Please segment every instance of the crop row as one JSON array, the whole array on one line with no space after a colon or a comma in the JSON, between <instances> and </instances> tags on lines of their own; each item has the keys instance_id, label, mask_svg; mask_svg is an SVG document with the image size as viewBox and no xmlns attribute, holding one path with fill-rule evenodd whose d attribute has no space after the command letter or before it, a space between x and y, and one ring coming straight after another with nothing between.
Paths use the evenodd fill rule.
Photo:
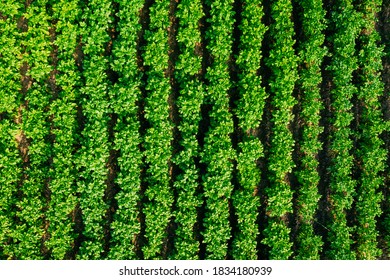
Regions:
<instances>
[{"instance_id":1,"label":"crop row","mask_svg":"<svg viewBox=\"0 0 390 280\"><path fill-rule=\"evenodd\" d=\"M50 17L47 13L45 3L38 1L26 6L23 15L25 21L20 44L25 48L22 54L23 72L26 84L23 89L24 97L21 118L21 128L24 135L20 136L29 144L25 149L23 176L19 190L20 198L16 203L16 213L17 221L12 237L14 243L13 254L14 258L38 259L42 258L41 244L43 239L45 222L43 214L47 199L44 195L47 188L47 181L52 150L49 141L50 127L48 110L51 98L50 90L46 82L52 70L49 60L52 49L49 33L50 27Z\"/></svg>"},{"instance_id":2,"label":"crop row","mask_svg":"<svg viewBox=\"0 0 390 280\"><path fill-rule=\"evenodd\" d=\"M297 214L299 221L299 231L297 240L298 250L297 259L319 259L321 250L323 243L320 237L315 234L313 225L315 221L315 217L320 197L318 189L320 178L318 173L319 161L317 156L322 147L319 136L323 131L323 127L320 126L320 112L323 108L320 92L320 83L322 82L321 67L326 50L323 46L325 38L324 32L325 26L325 11L322 7L322 1L314 0L307 1L299 1L300 13L302 25L303 36L298 45L299 53L299 62L301 66L299 74L300 78L298 82L300 90L302 92L300 117L302 121L302 137L299 143L300 159L299 168L296 174L299 183L298 194L298 210Z\"/></svg>"},{"instance_id":3,"label":"crop row","mask_svg":"<svg viewBox=\"0 0 390 280\"><path fill-rule=\"evenodd\" d=\"M272 73L271 78L269 83L270 87L271 105L273 109L271 122L272 122L271 146L268 160L270 165L268 167L270 184L265 191L268 197L268 202L266 210L269 218L269 221L264 232L265 238L262 242L270 247L270 259L287 259L291 256L292 252L291 248L292 244L289 236L290 230L284 221L284 217L289 213L292 213L292 199L293 193L286 178L292 171L294 164L292 158L292 154L294 143L292 133L289 128L293 117L292 109L297 102L292 94L295 83L298 78L297 68L298 60L293 47L295 43L294 36L293 22L291 20L292 8L292 4L290 0L271 1L271 16L273 21L269 27L270 51L269 57L266 60L266 65L271 69Z\"/></svg>"},{"instance_id":4,"label":"crop row","mask_svg":"<svg viewBox=\"0 0 390 280\"><path fill-rule=\"evenodd\" d=\"M229 200L231 196L233 188L232 182L233 160L235 156L230 137L233 132L233 122L232 115L229 109L229 91L232 86L228 66L228 62L231 57L233 40L232 35L234 21L233 0L226 1L218 0L214 1L205 1L210 9L209 27L206 31L207 49L213 62L207 69L206 78L208 82L205 95L205 103L211 106L209 113L210 124L205 136L203 150L201 154L201 162L206 165L206 173L203 179L204 194L206 202L206 206L204 222L203 242L206 244L206 258L211 259L223 259L226 257L228 248L227 243L231 236L231 226L229 222Z\"/></svg>"},{"instance_id":5,"label":"crop row","mask_svg":"<svg viewBox=\"0 0 390 280\"><path fill-rule=\"evenodd\" d=\"M362 108L358 130L360 132L358 138L359 147L357 153L357 161L361 163L359 166L359 172L360 176L357 181L356 202L357 224L356 230L357 238L357 259L377 259L382 253L378 246L377 218L382 213L380 205L383 199L383 195L380 189L384 182L384 178L382 173L385 169L386 157L386 151L384 148L384 143L380 136L385 130L389 131L389 122L383 122L383 118L380 107L379 99L383 93L384 87L380 77L380 73L382 66L383 47L378 45L380 38L378 33L375 29L376 13L378 13L383 1L362 1L359 10L362 15L362 28L358 39L361 45L358 57L358 64L360 68L360 79L357 93L357 97Z\"/></svg>"},{"instance_id":6,"label":"crop row","mask_svg":"<svg viewBox=\"0 0 390 280\"><path fill-rule=\"evenodd\" d=\"M20 44L20 36L15 19L21 16L22 10L21 4L8 2L2 4L2 18L0 18L0 44L2 47L0 51L0 72L2 73L0 77L0 245L0 258L4 258L13 254L12 243L10 243L15 227L13 218L16 212L13 206L16 200L17 187L21 177L22 169L22 160L20 157L15 138L20 139L23 135L20 128L21 126L19 121L15 122L13 120L18 118L18 107L21 101L18 94L21 90L20 79L20 74L21 63L20 59L22 51Z\"/></svg>"},{"instance_id":7,"label":"crop row","mask_svg":"<svg viewBox=\"0 0 390 280\"><path fill-rule=\"evenodd\" d=\"M260 204L259 196L256 193L258 185L260 181L260 172L257 166L257 162L263 155L263 147L261 141L254 134L262 119L262 115L265 105L265 101L267 94L264 88L261 84L262 80L260 75L257 72L259 68L262 57L261 49L263 42L264 34L268 28L262 22L262 18L264 14L262 6L262 1L248 1L243 3L242 20L239 28L242 33L240 37L240 52L236 61L239 68L239 87L240 97L237 107L236 115L237 114L242 135L242 141L238 144L239 150L237 157L237 165L240 188L234 192L233 199L233 203L238 223L238 232L234 239L233 250L233 257L236 259L257 259L257 239L259 232L257 223L258 211Z\"/></svg>"},{"instance_id":8,"label":"crop row","mask_svg":"<svg viewBox=\"0 0 390 280\"><path fill-rule=\"evenodd\" d=\"M351 209L356 183L352 176L353 157L350 152L353 146L350 124L353 119L353 113L351 112L352 104L351 100L356 91L356 87L352 82L352 74L357 68L357 58L355 52L355 42L360 26L359 19L357 14L352 5L352 1L346 0L341 0L334 3L332 7L331 27L333 31L333 35L330 39L332 46L332 52L331 63L327 68L331 73L332 80L334 87L331 91L331 107L332 117L330 121L332 128L330 134L330 144L329 148L331 156L331 162L329 168L330 183L329 186L329 200L331 217L331 221L328 226L329 230L328 239L331 248L328 253L328 257L332 259L352 259L356 257L351 248L352 241L351 236L352 230L347 224L346 211Z\"/></svg>"},{"instance_id":9,"label":"crop row","mask_svg":"<svg viewBox=\"0 0 390 280\"><path fill-rule=\"evenodd\" d=\"M176 38L177 38L180 53L175 66L175 78L179 85L179 95L176 103L178 108L180 119L180 123L178 127L181 139L180 144L181 149L174 159L174 163L179 166L180 172L174 183L174 187L178 194L176 205L175 221L177 226L175 241L175 252L172 258L177 259L197 259L199 251L199 242L196 237L194 231L197 220L197 213L202 201L198 194L199 182L199 169L196 163L200 151L197 138L201 116L201 106L204 96L204 87L202 83L199 79L199 73L202 67L202 58L199 54L199 50L201 43L201 35L198 25L201 19L204 15L202 8L201 1L183 0L178 4L176 14L179 24Z\"/></svg>"},{"instance_id":10,"label":"crop row","mask_svg":"<svg viewBox=\"0 0 390 280\"><path fill-rule=\"evenodd\" d=\"M80 248L79 259L98 259L102 258L105 242L104 228L106 221L105 217L108 206L104 198L108 173L106 162L108 162L110 146L108 139L109 104L108 97L108 90L109 84L107 76L108 62L107 57L103 56L107 42L111 39L107 32L111 18L111 1L105 0L101 1L91 0L84 9L80 31L83 38L83 50L84 58L82 64L83 69L82 76L84 83L80 90L81 105L84 119L84 127L80 141L81 147L77 156L77 165L80 178L77 183L80 196L80 205L84 225L83 234L84 238Z\"/></svg>"},{"instance_id":11,"label":"crop row","mask_svg":"<svg viewBox=\"0 0 390 280\"><path fill-rule=\"evenodd\" d=\"M145 162L148 166L147 171L147 188L145 192L147 199L143 207L146 227L145 232L147 243L143 249L144 257L148 259L157 259L161 257L163 243L167 236L167 227L172 218L172 214L173 194L170 179L170 171L172 148L172 122L170 118L170 107L168 101L171 91L170 79L166 75L169 58L168 28L170 27L169 10L170 0L157 0L150 8L150 20L149 29L145 31L145 39L147 43L145 48L144 57L144 64L147 68L147 82L146 87L147 95L145 99L145 118L149 125L144 138Z\"/></svg>"},{"instance_id":12,"label":"crop row","mask_svg":"<svg viewBox=\"0 0 390 280\"><path fill-rule=\"evenodd\" d=\"M139 206L141 186L141 177L142 157L140 149L141 138L139 134L140 124L138 117L138 109L137 104L141 97L141 75L138 70L137 59L137 47L138 35L141 29L141 25L139 22L139 12L143 7L145 1L133 1L131 5L128 5L127 1L118 0L118 29L119 35L113 46L111 67L118 75L118 81L110 90L110 94L111 100L110 104L113 112L117 116L117 120L114 137L114 149L119 151L118 160L118 168L116 181L119 191L115 198L119 206L115 213L113 221L111 224L111 242L109 256L110 259L136 259L136 239L140 233L141 229L139 218Z\"/></svg>"},{"instance_id":13,"label":"crop row","mask_svg":"<svg viewBox=\"0 0 390 280\"><path fill-rule=\"evenodd\" d=\"M78 96L78 88L80 85L80 75L73 58L73 54L78 42L78 33L77 22L80 12L77 8L78 1L59 1L53 7L53 18L56 22L55 29L56 34L54 44L57 54L57 60L55 78L56 86L50 106L49 112L51 116L51 133L55 140L52 147L52 161L49 172L50 180L47 185L50 191L50 199L46 216L48 223L48 240L44 243L54 259L65 259L72 248L75 236L74 229L74 222L72 216L77 203L76 188L75 181L77 177L76 169L74 161L74 146L76 142L77 128L78 127L76 117L77 112L76 103Z\"/></svg>"}]
</instances>

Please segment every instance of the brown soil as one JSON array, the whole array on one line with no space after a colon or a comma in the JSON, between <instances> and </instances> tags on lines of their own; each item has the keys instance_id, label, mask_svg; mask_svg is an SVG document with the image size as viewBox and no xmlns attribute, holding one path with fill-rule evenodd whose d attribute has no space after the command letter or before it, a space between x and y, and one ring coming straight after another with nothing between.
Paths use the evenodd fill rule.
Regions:
<instances>
[{"instance_id":1,"label":"brown soil","mask_svg":"<svg viewBox=\"0 0 390 280\"><path fill-rule=\"evenodd\" d=\"M27 32L28 30L28 19L27 19L23 16L21 17L20 17L17 23L17 28L23 32Z\"/></svg>"},{"instance_id":2,"label":"brown soil","mask_svg":"<svg viewBox=\"0 0 390 280\"><path fill-rule=\"evenodd\" d=\"M29 142L26 137L26 136L23 131L20 131L15 137L15 139L18 145L18 148L19 150L24 163L27 163L29 160L28 152L29 146Z\"/></svg>"}]
</instances>

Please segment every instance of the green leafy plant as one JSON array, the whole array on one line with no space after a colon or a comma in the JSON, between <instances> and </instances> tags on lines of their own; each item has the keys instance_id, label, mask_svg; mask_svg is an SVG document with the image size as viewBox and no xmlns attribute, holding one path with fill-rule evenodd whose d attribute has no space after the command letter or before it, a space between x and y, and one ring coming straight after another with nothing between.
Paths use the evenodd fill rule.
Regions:
<instances>
[{"instance_id":1,"label":"green leafy plant","mask_svg":"<svg viewBox=\"0 0 390 280\"><path fill-rule=\"evenodd\" d=\"M201 198L197 195L197 191L199 183L199 170L195 162L200 153L200 149L198 144L197 135L201 118L201 105L203 102L205 91L198 74L202 67L202 57L196 54L196 49L200 47L201 42L200 31L198 24L201 19L204 15L202 9L201 1L185 0L179 3L177 7L176 16L179 23L177 34L178 45L180 52L175 68L175 77L180 87L179 96L176 103L179 111L180 121L178 128L180 132L182 141L180 142L181 150L172 161L180 168L181 174L178 175L174 183L174 186L178 193L178 197L176 205L175 220L178 226L174 242L175 251L171 258L174 259L198 259L199 247L199 241L195 238L194 228L197 221L197 212L202 202Z\"/></svg>"},{"instance_id":2,"label":"green leafy plant","mask_svg":"<svg viewBox=\"0 0 390 280\"><path fill-rule=\"evenodd\" d=\"M20 123L15 123L14 119L18 116L18 107L22 104L18 93L21 88L19 70L22 64L20 60L22 50L20 44L21 37L15 19L22 15L22 4L8 2L2 4L2 17L0 20L0 45L2 46L0 50L0 69L1 73L0 80L0 182L0 259L13 258L15 255L13 247L15 245L10 240L15 229L15 225L12 218L15 214L14 206L17 200L16 196L18 183L22 176L22 159L19 155L18 146L16 140L23 136Z\"/></svg>"},{"instance_id":3,"label":"green leafy plant","mask_svg":"<svg viewBox=\"0 0 390 280\"><path fill-rule=\"evenodd\" d=\"M256 163L259 158L263 156L263 147L261 141L251 132L259 127L263 112L267 95L264 88L261 85L261 77L257 73L262 57L261 49L265 32L268 28L261 22L264 14L262 5L262 1L248 1L243 3L242 20L240 27L241 32L240 51L236 61L240 71L238 84L240 93L240 98L237 105L236 113L239 119L239 126L243 135L242 141L238 144L239 148L237 159L237 167L239 174L239 178L240 188L234 192L233 201L239 229L237 233L234 237L232 254L235 259L257 259L257 244L256 240L259 233L257 222L257 215L260 202L259 198L256 194L256 189L260 181L260 173Z\"/></svg>"},{"instance_id":4,"label":"green leafy plant","mask_svg":"<svg viewBox=\"0 0 390 280\"><path fill-rule=\"evenodd\" d=\"M298 213L299 231L297 241L299 249L295 259L319 259L323 243L320 237L315 234L313 226L320 196L318 192L318 186L320 178L317 170L319 165L318 154L322 146L318 136L324 131L320 124L320 112L323 108L320 92L320 83L322 82L321 71L321 64L326 53L326 49L323 46L325 39L323 32L325 28L325 11L322 7L322 1L297 1L296 4L300 6L302 10L301 16L303 33L302 40L298 42L299 54L299 62L301 66L299 73L300 77L298 84L302 94L300 117L302 121L302 137L299 147L299 151L301 154L298 171L295 173L299 182L298 195Z\"/></svg>"},{"instance_id":5,"label":"green leafy plant","mask_svg":"<svg viewBox=\"0 0 390 280\"><path fill-rule=\"evenodd\" d=\"M105 191L107 187L106 180L108 175L107 164L109 156L110 146L108 139L108 123L110 110L108 96L109 83L106 71L108 67L108 60L103 55L105 47L110 39L107 32L111 18L110 14L111 8L111 1L89 1L82 16L84 22L80 31L83 38L83 51L84 55L83 66L83 75L84 83L80 90L80 96L83 115L85 119L85 124L81 139L81 148L78 152L77 166L79 170L78 191L80 195L80 205L84 227L83 234L84 238L77 256L78 259L98 259L102 258L105 242L103 229L107 222L105 217L108 206L104 198Z\"/></svg>"},{"instance_id":6,"label":"green leafy plant","mask_svg":"<svg viewBox=\"0 0 390 280\"><path fill-rule=\"evenodd\" d=\"M293 118L292 110L296 102L292 94L295 83L298 78L297 65L298 67L298 59L294 52L294 47L295 41L293 38L294 34L293 23L291 20L292 6L291 1L287 0L272 1L271 6L271 14L273 21L269 29L269 35L272 42L269 56L266 61L267 66L272 70L272 77L269 83L270 87L271 103L273 109L271 122L272 126L271 145L268 165L270 185L265 190L268 197L268 204L266 210L269 217L269 222L265 231L265 237L262 242L270 247L270 252L269 254L271 259L287 259L292 253L291 248L292 244L289 240L289 234L290 230L283 220L284 216L292 212L292 197L293 193L288 182L286 180L286 176L292 172L292 169L295 165L292 159L292 154L294 142L289 126Z\"/></svg>"},{"instance_id":7,"label":"green leafy plant","mask_svg":"<svg viewBox=\"0 0 390 280\"><path fill-rule=\"evenodd\" d=\"M351 137L351 130L349 126L353 118L351 110L352 106L351 99L356 92L356 88L352 81L352 72L357 69L357 58L355 52L355 41L360 28L360 22L357 14L352 5L351 1L346 1L342 0L334 3L332 10L333 11L331 21L333 29L333 35L330 39L332 43L332 61L327 69L332 73L332 80L335 88L331 91L332 104L331 108L333 116L331 120L332 129L330 137L330 153L333 155L331 159L331 164L328 169L330 176L330 185L329 183L330 195L329 202L331 206L332 220L329 226L330 231L328 236L328 240L331 248L328 252L328 257L332 259L355 259L355 253L351 250L352 238L351 240L352 228L347 226L346 215L346 211L351 208L353 197L355 191L356 181L352 179L351 175L353 163L353 157L350 153L353 145Z\"/></svg>"},{"instance_id":8,"label":"green leafy plant","mask_svg":"<svg viewBox=\"0 0 390 280\"><path fill-rule=\"evenodd\" d=\"M228 94L231 84L227 63L230 57L232 50L232 34L234 22L233 1L218 1L206 1L210 8L210 17L209 19L210 27L206 32L206 37L208 41L207 48L214 62L207 68L206 78L209 84L206 88L205 103L210 104L212 108L209 113L210 125L205 137L203 150L201 154L201 162L207 165L206 175L203 178L204 195L206 200L206 212L204 222L203 242L206 244L206 259L224 259L227 254L227 242L231 236L231 228L229 222L229 211L228 200L231 196L233 188L231 181L232 177L233 165L232 160L235 159L235 155L229 134L233 133L233 121L231 112L229 110L229 98Z\"/></svg>"},{"instance_id":9,"label":"green leafy plant","mask_svg":"<svg viewBox=\"0 0 390 280\"><path fill-rule=\"evenodd\" d=\"M139 133L140 125L138 117L138 110L137 103L141 95L140 84L141 86L141 74L138 68L136 58L137 54L136 43L141 26L139 23L139 12L143 7L145 1L134 1L129 6L127 1L116 1L119 5L119 11L118 15L120 19L118 28L119 36L113 47L113 56L111 64L112 68L119 75L118 82L110 89L111 99L111 107L118 117L115 133L114 148L119 151L118 163L119 171L117 174L116 182L120 190L116 196L118 207L115 213L113 222L111 223L112 234L110 250L108 257L110 259L136 259L135 240L140 233L141 227L139 220L139 211L141 180L140 176L142 165L142 156L139 148L141 141Z\"/></svg>"},{"instance_id":10,"label":"green leafy plant","mask_svg":"<svg viewBox=\"0 0 390 280\"><path fill-rule=\"evenodd\" d=\"M148 200L143 209L145 216L146 229L145 235L148 243L143 247L143 251L145 259L161 259L163 242L167 235L166 231L168 224L172 218L171 208L173 203L173 193L170 185L169 166L171 159L172 149L171 145L172 141L172 124L169 115L169 106L168 101L171 91L170 79L164 75L167 67L169 58L168 29L170 25L169 14L169 7L170 1L164 0L157 0L150 8L150 19L149 30L145 31L145 38L147 42L144 54L144 65L148 67L146 88L147 92L147 96L145 100L145 117L151 127L147 129L143 144L145 149L145 161L148 165L147 174L147 182L148 186L145 194Z\"/></svg>"},{"instance_id":11,"label":"green leafy plant","mask_svg":"<svg viewBox=\"0 0 390 280\"><path fill-rule=\"evenodd\" d=\"M360 68L360 83L357 87L357 96L362 107L359 125L359 147L356 154L359 162L361 162L360 169L360 177L357 181L356 202L356 211L358 224L356 228L357 242L357 259L377 259L382 253L378 246L377 238L378 236L378 231L376 227L376 219L382 212L380 205L383 199L383 194L379 191L384 182L384 178L381 174L385 169L385 164L387 155L384 147L384 143L380 136L385 130L389 130L389 122L383 122L383 118L380 107L379 98L384 94L384 87L380 77L380 72L382 69L381 59L384 54L384 48L377 43L380 39L379 35L375 29L376 15L379 11L383 1L363 1L359 7L358 7L362 17L362 29L358 39L361 43L361 46L358 57L358 64Z\"/></svg>"}]
</instances>

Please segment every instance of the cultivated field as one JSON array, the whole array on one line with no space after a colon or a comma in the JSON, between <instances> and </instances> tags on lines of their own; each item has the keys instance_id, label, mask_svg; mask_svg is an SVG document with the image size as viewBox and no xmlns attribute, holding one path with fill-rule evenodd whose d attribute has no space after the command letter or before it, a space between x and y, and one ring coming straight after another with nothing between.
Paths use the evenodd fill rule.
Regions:
<instances>
[{"instance_id":1,"label":"cultivated field","mask_svg":"<svg viewBox=\"0 0 390 280\"><path fill-rule=\"evenodd\" d=\"M384 0L105 0L2 0L0 6L0 259L390 259L390 254L390 96L390 0Z\"/></svg>"}]
</instances>

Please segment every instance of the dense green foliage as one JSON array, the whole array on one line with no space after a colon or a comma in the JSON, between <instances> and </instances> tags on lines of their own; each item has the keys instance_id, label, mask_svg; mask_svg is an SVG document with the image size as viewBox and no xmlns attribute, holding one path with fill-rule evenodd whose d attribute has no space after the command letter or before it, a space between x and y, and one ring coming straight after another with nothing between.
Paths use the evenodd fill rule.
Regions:
<instances>
[{"instance_id":1,"label":"dense green foliage","mask_svg":"<svg viewBox=\"0 0 390 280\"><path fill-rule=\"evenodd\" d=\"M290 231L284 219L287 214L292 212L292 199L293 193L289 184L286 178L295 165L292 158L292 154L294 143L293 135L289 127L293 117L292 108L297 103L293 95L292 95L295 83L298 77L297 68L298 59L294 52L293 46L295 42L293 38L294 34L293 23L290 19L292 12L292 4L290 0L282 0L278 1L272 1L271 8L271 12L272 22L270 26L270 39L272 43L269 56L266 61L267 66L271 69L272 74L269 82L271 99L272 115L271 121L272 125L271 146L268 160L269 164L268 168L269 174L270 186L265 190L268 198L267 212L269 216L269 221L265 233L265 238L262 242L270 247L270 258L275 259L286 259L290 257L292 253L291 247L292 245L289 235Z\"/></svg>"},{"instance_id":2,"label":"dense green foliage","mask_svg":"<svg viewBox=\"0 0 390 280\"><path fill-rule=\"evenodd\" d=\"M390 131L386 69L386 41L378 26L378 16L383 1L255 0L89 0L38 0L25 2L6 0L0 6L0 171L0 259L365 259L389 258L386 240L390 227L388 216L388 136ZM386 17L380 24L386 26Z\"/></svg>"},{"instance_id":3,"label":"dense green foliage","mask_svg":"<svg viewBox=\"0 0 390 280\"><path fill-rule=\"evenodd\" d=\"M81 179L77 181L80 195L80 206L84 223L83 235L85 237L81 245L79 259L98 259L102 257L105 241L103 228L106 222L105 216L108 206L104 198L108 171L106 165L109 155L110 145L108 141L108 132L109 110L108 90L109 82L106 71L108 67L108 59L103 55L105 45L110 39L107 32L111 18L110 13L112 8L110 1L97 1L90 1L82 16L81 34L82 38L84 58L82 63L84 83L80 90L81 104L85 120L81 141L82 145L79 153L77 162Z\"/></svg>"},{"instance_id":4,"label":"dense green foliage","mask_svg":"<svg viewBox=\"0 0 390 280\"><path fill-rule=\"evenodd\" d=\"M52 50L49 33L50 27L50 17L46 10L45 1L38 1L25 8L23 15L30 26L22 31L20 44L25 47L21 59L27 80L24 86L23 106L29 110L21 110L21 125L24 141L28 142L24 157L25 164L18 191L21 198L15 203L17 222L12 234L14 249L12 253L13 257L24 259L42 259L41 244L43 239L45 222L42 214L46 203L45 190L47 186L49 167L48 163L51 157L52 149L48 139L50 131L48 106L50 102L49 88L46 81L49 77L53 67L49 62L49 57Z\"/></svg>"},{"instance_id":5,"label":"dense green foliage","mask_svg":"<svg viewBox=\"0 0 390 280\"><path fill-rule=\"evenodd\" d=\"M145 204L144 208L146 229L145 236L147 240L147 244L143 249L144 257L148 259L157 259L161 258L161 253L164 240L167 236L167 230L168 224L172 218L172 213L173 195L170 177L172 146L172 121L169 115L169 110L170 106L168 102L171 90L171 84L166 72L168 67L169 54L168 29L170 25L169 12L169 8L170 2L166 0L157 0L150 8L150 20L149 29L145 31L145 38L147 42L144 54L144 63L148 68L147 73L148 77L146 86L147 94L145 101L145 117L149 125L147 129L144 141L145 155L145 163L148 164L147 175L148 185L145 193L148 200Z\"/></svg>"},{"instance_id":6,"label":"dense green foliage","mask_svg":"<svg viewBox=\"0 0 390 280\"><path fill-rule=\"evenodd\" d=\"M19 117L18 109L21 105L21 101L17 94L21 89L19 70L22 64L20 59L22 51L20 44L21 35L17 28L16 19L22 15L22 6L14 3L7 3L3 8L2 15L4 19L0 21L0 44L1 46L0 67L2 74L0 77L0 110L2 115L0 118L0 257L3 258L15 255L13 245L9 240L11 239L16 227L13 220L16 210L14 206L17 201L16 196L18 189L18 184L22 175L22 159L19 154L18 148L15 140L23 138ZM12 120L17 117L17 121Z\"/></svg>"},{"instance_id":7,"label":"dense green foliage","mask_svg":"<svg viewBox=\"0 0 390 280\"><path fill-rule=\"evenodd\" d=\"M320 178L318 171L319 163L317 155L321 149L321 144L319 137L323 130L320 124L320 111L324 107L322 103L319 86L322 80L321 71L321 65L326 51L323 46L325 38L323 33L325 28L325 11L322 7L322 1L315 0L313 1L297 1L301 12L303 37L299 44L300 79L298 83L302 93L300 117L303 122L301 126L302 133L299 148L301 154L298 168L296 175L299 182L297 205L299 231L297 240L298 252L295 259L319 259L321 250L323 243L318 235L315 234L313 225L315 220L315 216L320 197L318 189Z\"/></svg>"},{"instance_id":8,"label":"dense green foliage","mask_svg":"<svg viewBox=\"0 0 390 280\"><path fill-rule=\"evenodd\" d=\"M136 105L141 95L140 85L141 83L141 76L137 69L137 52L136 43L141 27L137 13L144 6L143 1L133 1L132 5L127 5L127 1L118 1L119 7L118 15L119 19L118 27L119 33L118 38L113 47L113 57L111 65L112 69L118 73L118 82L110 89L112 112L117 115L117 121L115 129L114 149L121 152L118 158L118 166L119 170L116 177L116 183L120 189L115 198L120 206L115 213L114 221L111 224L112 231L112 235L109 258L114 259L136 259L135 238L140 234L141 226L139 220L139 207L138 203L140 198L142 157L139 146L141 142L139 132L140 124L138 116L138 109Z\"/></svg>"},{"instance_id":9,"label":"dense green foliage","mask_svg":"<svg viewBox=\"0 0 390 280\"><path fill-rule=\"evenodd\" d=\"M239 125L242 135L242 141L238 144L237 167L239 174L240 189L235 190L233 197L233 203L238 224L238 231L237 236L234 240L232 256L236 259L257 259L257 238L259 233L257 224L258 212L260 200L256 193L256 188L260 181L260 171L256 165L256 161L263 156L263 147L259 138L254 135L254 131L259 127L267 96L264 87L261 86L261 76L257 75L262 57L261 48L263 42L264 34L267 29L261 22L264 12L260 1L248 1L243 3L242 21L239 27L242 33L240 44L240 52L236 62L239 68L239 86L240 98L238 102L236 113L239 119Z\"/></svg>"},{"instance_id":10,"label":"dense green foliage","mask_svg":"<svg viewBox=\"0 0 390 280\"><path fill-rule=\"evenodd\" d=\"M225 1L221 0L207 2L210 7L209 27L206 31L206 37L208 41L207 47L213 62L207 69L206 78L208 82L205 97L205 103L211 105L211 109L208 115L210 119L210 125L206 132L201 162L207 165L206 173L203 179L204 194L206 201L206 211L204 221L203 241L206 245L206 258L211 259L225 259L227 252L227 242L231 236L231 227L229 224L229 207L228 200L230 199L233 188L231 181L233 166L232 160L235 156L230 137L233 132L233 121L231 112L229 110L229 91L231 87L231 83L228 68L228 61L232 53L232 45L233 41L232 34L234 22L232 0Z\"/></svg>"},{"instance_id":11,"label":"dense green foliage","mask_svg":"<svg viewBox=\"0 0 390 280\"><path fill-rule=\"evenodd\" d=\"M174 247L175 251L171 258L174 259L198 259L199 247L200 243L196 238L194 231L197 218L197 212L202 203L201 198L197 192L199 177L199 169L196 164L195 160L199 156L200 150L196 136L199 128L199 124L201 120L201 106L203 102L204 94L204 87L199 78L199 73L202 67L202 55L196 54L196 50L201 43L201 36L198 24L204 15L200 1L188 0L183 0L177 7L176 16L179 22L179 26L177 32L177 40L180 53L175 66L175 77L179 85L179 96L176 102L181 120L178 127L181 137L180 145L181 149L174 159L175 164L180 168L181 173L177 177L174 184L176 190L178 194L176 205L175 221L178 225Z\"/></svg>"},{"instance_id":12,"label":"dense green foliage","mask_svg":"<svg viewBox=\"0 0 390 280\"><path fill-rule=\"evenodd\" d=\"M77 204L76 187L75 182L77 175L73 154L75 151L74 145L78 134L77 127L78 125L76 120L77 110L78 87L80 86L80 74L76 66L73 62L73 53L77 45L78 32L77 21L80 16L78 8L78 0L74 1L60 1L53 5L53 19L57 20L56 29L57 34L54 41L54 45L58 51L58 64L54 67L58 72L56 76L56 86L59 90L58 95L53 96L53 100L50 105L50 113L52 116L52 126L51 133L55 139L52 149L52 164L49 172L51 178L49 184L50 194L50 200L47 213L47 220L49 224L48 231L49 238L45 244L55 259L62 259L67 257L67 254L71 249L73 241L76 236L74 232L74 225L72 214Z\"/></svg>"},{"instance_id":13,"label":"dense green foliage","mask_svg":"<svg viewBox=\"0 0 390 280\"><path fill-rule=\"evenodd\" d=\"M359 16L353 7L351 1L340 0L335 2L332 8L332 14L330 27L334 32L330 38L332 45L332 61L328 68L331 73L334 87L331 91L331 110L332 116L330 121L332 128L330 135L330 151L331 163L329 167L330 185L329 201L331 209L331 221L328 226L330 231L328 237L331 249L328 253L328 257L332 259L355 259L355 254L351 249L352 240L351 237L351 227L347 225L346 211L351 209L355 192L356 182L352 177L353 156L350 153L353 146L353 142L351 138L352 132L350 126L353 119L353 114L351 110L353 105L351 100L356 91L356 87L352 81L352 74L357 68L357 57L355 51L355 41L360 28Z\"/></svg>"},{"instance_id":14,"label":"dense green foliage","mask_svg":"<svg viewBox=\"0 0 390 280\"><path fill-rule=\"evenodd\" d=\"M379 100L383 91L383 84L380 78L380 72L382 69L381 58L383 54L383 48L377 44L380 39L378 32L375 29L376 15L379 11L382 1L362 1L360 8L363 20L361 32L359 38L361 45L358 57L358 63L360 67L360 79L358 87L357 97L363 106L360 118L358 130L359 148L357 154L358 161L360 162L359 168L360 174L357 185L357 195L356 208L358 224L356 228L357 236L357 259L377 259L382 253L377 244L378 232L376 229L377 218L382 212L380 205L383 198L382 194L379 190L384 182L383 172L385 168L386 155L386 151L383 147L384 143L380 136L382 132L389 129L389 121L383 123Z\"/></svg>"}]
</instances>

